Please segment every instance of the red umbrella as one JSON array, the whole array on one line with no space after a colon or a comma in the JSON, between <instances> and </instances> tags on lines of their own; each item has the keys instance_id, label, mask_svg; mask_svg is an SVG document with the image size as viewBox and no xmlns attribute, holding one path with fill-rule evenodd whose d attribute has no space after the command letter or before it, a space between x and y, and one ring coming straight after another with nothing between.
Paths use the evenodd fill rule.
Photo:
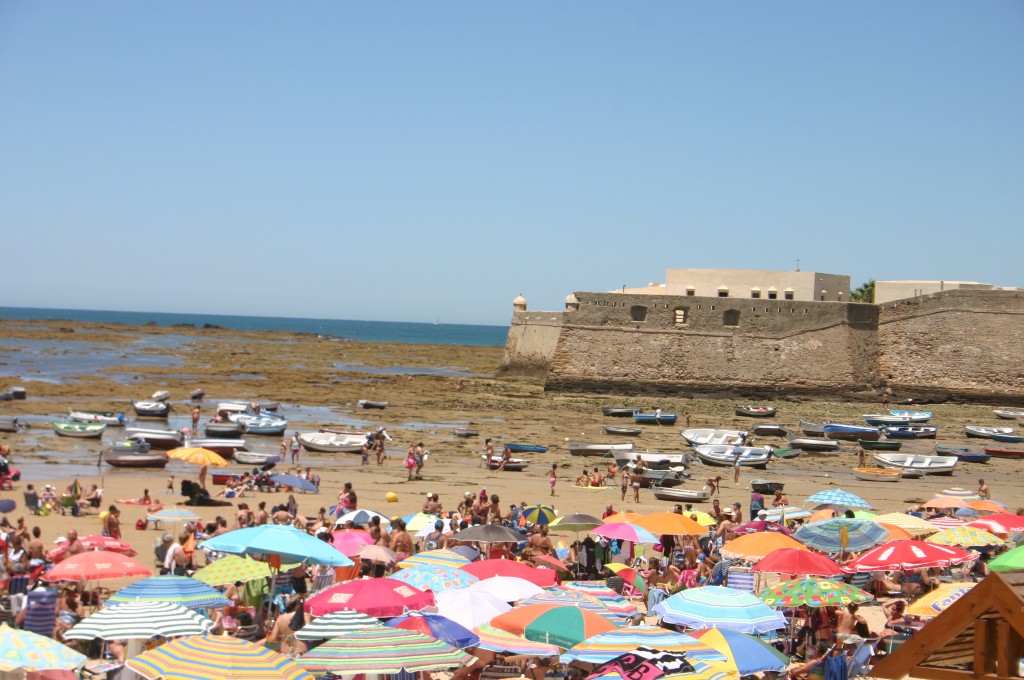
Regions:
<instances>
[{"instance_id":1,"label":"red umbrella","mask_svg":"<svg viewBox=\"0 0 1024 680\"><path fill-rule=\"evenodd\" d=\"M355 556L364 545L369 545L375 543L375 541L368 531L357 530L345 530L332 532L330 543L346 556L351 557Z\"/></svg>"},{"instance_id":2,"label":"red umbrella","mask_svg":"<svg viewBox=\"0 0 1024 680\"><path fill-rule=\"evenodd\" d=\"M834 561L823 555L796 549L781 549L771 553L762 559L753 567L753 571L786 574L791 574L799 576L834 576L842 573L840 566Z\"/></svg>"},{"instance_id":3,"label":"red umbrella","mask_svg":"<svg viewBox=\"0 0 1024 680\"><path fill-rule=\"evenodd\" d=\"M843 566L843 571L849 573L950 566L963 563L975 559L977 554L949 546L915 540L899 540L880 545L865 552L859 557Z\"/></svg>"},{"instance_id":4,"label":"red umbrella","mask_svg":"<svg viewBox=\"0 0 1024 680\"><path fill-rule=\"evenodd\" d=\"M737 535L745 535L751 533L762 532L766 531L782 533L788 536L793 533L790 529L776 522L761 520L757 520L745 523L733 529L733 533Z\"/></svg>"},{"instance_id":5,"label":"red umbrella","mask_svg":"<svg viewBox=\"0 0 1024 680\"><path fill-rule=\"evenodd\" d=\"M558 571L569 571L569 567L563 562L555 557L546 555L538 555L531 558L534 562L539 562Z\"/></svg>"},{"instance_id":6,"label":"red umbrella","mask_svg":"<svg viewBox=\"0 0 1024 680\"><path fill-rule=\"evenodd\" d=\"M137 554L131 545L124 541L110 537L91 535L78 538L85 550L104 550L121 554L132 557ZM70 543L64 539L57 547L47 553L47 559L53 563L58 563L66 557Z\"/></svg>"},{"instance_id":7,"label":"red umbrella","mask_svg":"<svg viewBox=\"0 0 1024 680\"><path fill-rule=\"evenodd\" d=\"M541 587L547 587L555 585L556 579L556 571L549 569L537 569L525 563L512 560L496 559L489 559L470 563L459 567L482 580L494 576L511 576L521 578Z\"/></svg>"},{"instance_id":8,"label":"red umbrella","mask_svg":"<svg viewBox=\"0 0 1024 680\"><path fill-rule=\"evenodd\" d=\"M108 551L100 551L83 552L67 558L52 569L44 573L42 578L48 581L61 581L98 580L113 579L137 576L153 576L150 569L130 557Z\"/></svg>"},{"instance_id":9,"label":"red umbrella","mask_svg":"<svg viewBox=\"0 0 1024 680\"><path fill-rule=\"evenodd\" d=\"M398 580L387 578L375 578L350 581L333 586L310 598L305 604L306 611L312 615L319 616L342 610L355 610L374 617L390 617L402 615L408 611L419 610L435 604L433 593L421 590Z\"/></svg>"},{"instance_id":10,"label":"red umbrella","mask_svg":"<svg viewBox=\"0 0 1024 680\"><path fill-rule=\"evenodd\" d=\"M966 524L969 526L986 530L992 533L1005 535L1011 533L1020 532L1024 532L1024 516L1017 515L1003 512L986 516L972 521Z\"/></svg>"}]
</instances>

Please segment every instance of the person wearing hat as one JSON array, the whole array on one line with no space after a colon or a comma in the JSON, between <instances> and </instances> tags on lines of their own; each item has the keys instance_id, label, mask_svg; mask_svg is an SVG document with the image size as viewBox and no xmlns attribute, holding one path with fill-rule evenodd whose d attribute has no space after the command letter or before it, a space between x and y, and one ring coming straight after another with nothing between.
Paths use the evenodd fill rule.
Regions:
<instances>
[{"instance_id":1,"label":"person wearing hat","mask_svg":"<svg viewBox=\"0 0 1024 680\"><path fill-rule=\"evenodd\" d=\"M428 491L422 510L425 514L440 515L442 511L442 506L437 496L438 495Z\"/></svg>"},{"instance_id":2,"label":"person wearing hat","mask_svg":"<svg viewBox=\"0 0 1024 680\"><path fill-rule=\"evenodd\" d=\"M434 529L424 537L422 548L423 551L427 551L436 550L443 547L444 543L444 522L441 520L436 520L434 524Z\"/></svg>"},{"instance_id":3,"label":"person wearing hat","mask_svg":"<svg viewBox=\"0 0 1024 680\"><path fill-rule=\"evenodd\" d=\"M163 534L161 542L154 547L155 563L158 568L162 568L165 563L167 553L174 541L174 536L168 532Z\"/></svg>"}]
</instances>

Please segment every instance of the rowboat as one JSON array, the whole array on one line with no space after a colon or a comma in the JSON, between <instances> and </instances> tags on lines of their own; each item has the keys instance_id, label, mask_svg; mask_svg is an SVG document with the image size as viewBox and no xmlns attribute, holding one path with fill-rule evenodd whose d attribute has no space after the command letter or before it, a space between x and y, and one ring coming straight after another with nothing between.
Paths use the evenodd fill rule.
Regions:
<instances>
[{"instance_id":1,"label":"rowboat","mask_svg":"<svg viewBox=\"0 0 1024 680\"><path fill-rule=\"evenodd\" d=\"M903 475L902 471L898 469L882 468L854 468L853 473L856 478L866 481L874 481L892 482L899 481Z\"/></svg>"},{"instance_id":2,"label":"rowboat","mask_svg":"<svg viewBox=\"0 0 1024 680\"><path fill-rule=\"evenodd\" d=\"M999 418L1013 420L1018 419L1024 417L1024 411L1008 410L1000 409L992 410Z\"/></svg>"},{"instance_id":3,"label":"rowboat","mask_svg":"<svg viewBox=\"0 0 1024 680\"><path fill-rule=\"evenodd\" d=\"M907 419L911 424L916 423L928 422L933 416L932 411L925 411L898 409L890 409L888 412L890 415Z\"/></svg>"},{"instance_id":4,"label":"rowboat","mask_svg":"<svg viewBox=\"0 0 1024 680\"><path fill-rule=\"evenodd\" d=\"M677 415L672 413L646 413L638 412L633 415L634 423L640 424L674 425L677 419Z\"/></svg>"},{"instance_id":5,"label":"rowboat","mask_svg":"<svg viewBox=\"0 0 1024 680\"><path fill-rule=\"evenodd\" d=\"M682 484L685 478L681 472L673 470L657 470L646 468L641 473L641 478L640 483L642 488L658 488L673 487Z\"/></svg>"},{"instance_id":6,"label":"rowboat","mask_svg":"<svg viewBox=\"0 0 1024 680\"><path fill-rule=\"evenodd\" d=\"M171 409L171 404L159 401L133 400L131 403L137 415L141 417L167 417Z\"/></svg>"},{"instance_id":7,"label":"rowboat","mask_svg":"<svg viewBox=\"0 0 1024 680\"><path fill-rule=\"evenodd\" d=\"M990 455L990 456L999 458L1016 459L1024 458L1024 450L1005 449L996 447L986 447L984 450L986 454Z\"/></svg>"},{"instance_id":8,"label":"rowboat","mask_svg":"<svg viewBox=\"0 0 1024 680\"><path fill-rule=\"evenodd\" d=\"M522 471L528 466L530 461L526 459L512 458L506 461L502 471ZM500 458L490 457L489 470L496 470L500 467L502 462ZM485 462L489 457L486 453L480 456Z\"/></svg>"},{"instance_id":9,"label":"rowboat","mask_svg":"<svg viewBox=\"0 0 1024 680\"><path fill-rule=\"evenodd\" d=\"M893 454L885 453L879 453L874 455L874 459L881 467L919 471L925 474L942 475L951 475L958 461L957 457L949 456L921 455L898 453Z\"/></svg>"},{"instance_id":10,"label":"rowboat","mask_svg":"<svg viewBox=\"0 0 1024 680\"><path fill-rule=\"evenodd\" d=\"M692 446L703 445L719 445L740 446L745 442L748 435L747 431L742 431L708 428L683 429L681 432L682 437Z\"/></svg>"},{"instance_id":11,"label":"rowboat","mask_svg":"<svg viewBox=\"0 0 1024 680\"><path fill-rule=\"evenodd\" d=\"M790 430L781 424L759 423L753 427L752 433L756 436L771 436L784 437L791 434Z\"/></svg>"},{"instance_id":12,"label":"rowboat","mask_svg":"<svg viewBox=\"0 0 1024 680\"><path fill-rule=\"evenodd\" d=\"M694 449L699 459L704 463L708 465L723 467L733 467L739 455L739 466L764 469L771 458L772 452L771 447L757 447L714 445L697 445Z\"/></svg>"},{"instance_id":13,"label":"rowboat","mask_svg":"<svg viewBox=\"0 0 1024 680\"><path fill-rule=\"evenodd\" d=\"M963 462L978 463L986 463L990 460L991 456L987 454L977 452L971 449L953 447L941 445L935 445L935 453L939 455L954 456Z\"/></svg>"},{"instance_id":14,"label":"rowboat","mask_svg":"<svg viewBox=\"0 0 1024 680\"><path fill-rule=\"evenodd\" d=\"M274 416L274 417L241 413L228 415L230 419L242 426L245 432L250 434L265 435L276 435L284 433L288 424L287 420Z\"/></svg>"},{"instance_id":15,"label":"rowboat","mask_svg":"<svg viewBox=\"0 0 1024 680\"><path fill-rule=\"evenodd\" d=\"M877 440L880 436L880 430L876 427L837 423L828 422L823 425L823 436L830 438L840 440L854 441L861 440Z\"/></svg>"},{"instance_id":16,"label":"rowboat","mask_svg":"<svg viewBox=\"0 0 1024 680\"><path fill-rule=\"evenodd\" d=\"M168 456L162 451L151 451L149 445L144 442L127 440L114 443L103 453L102 458L108 465L119 467L126 467L161 468L167 466Z\"/></svg>"},{"instance_id":17,"label":"rowboat","mask_svg":"<svg viewBox=\"0 0 1024 680\"><path fill-rule=\"evenodd\" d=\"M710 490L706 488L700 489L694 489L670 488L661 487L653 489L653 494L656 499L679 503L706 502L710 499L711 494Z\"/></svg>"},{"instance_id":18,"label":"rowboat","mask_svg":"<svg viewBox=\"0 0 1024 680\"><path fill-rule=\"evenodd\" d=\"M642 409L633 407L602 407L602 414L611 417L627 417L631 418Z\"/></svg>"},{"instance_id":19,"label":"rowboat","mask_svg":"<svg viewBox=\"0 0 1024 680\"><path fill-rule=\"evenodd\" d=\"M70 421L55 421L51 423L54 430L60 436L83 438L101 438L107 426L104 423L86 423Z\"/></svg>"},{"instance_id":20,"label":"rowboat","mask_svg":"<svg viewBox=\"0 0 1024 680\"><path fill-rule=\"evenodd\" d=\"M965 428L965 432L968 437L983 438L991 438L995 435L1010 435L1014 433L1014 428L1010 427L994 427L967 425Z\"/></svg>"},{"instance_id":21,"label":"rowboat","mask_svg":"<svg viewBox=\"0 0 1024 680\"><path fill-rule=\"evenodd\" d=\"M636 448L634 442L616 443L600 443L570 440L567 440L565 443L571 455L578 456L602 456L611 452L616 453L627 451L632 451Z\"/></svg>"},{"instance_id":22,"label":"rowboat","mask_svg":"<svg viewBox=\"0 0 1024 680\"><path fill-rule=\"evenodd\" d=\"M629 452L614 452L617 464L621 467L632 465L636 462L642 460L646 467L657 470L664 470L684 466L692 462L693 454L689 452L653 452L647 451L641 452L631 451Z\"/></svg>"},{"instance_id":23,"label":"rowboat","mask_svg":"<svg viewBox=\"0 0 1024 680\"><path fill-rule=\"evenodd\" d=\"M366 436L361 434L335 434L319 432L307 432L298 434L299 443L308 450L327 453L342 452L356 453L362 450L367 441Z\"/></svg>"},{"instance_id":24,"label":"rowboat","mask_svg":"<svg viewBox=\"0 0 1024 680\"><path fill-rule=\"evenodd\" d=\"M830 451L837 450L840 445L840 441L826 437L798 436L791 436L786 439L790 446L808 451Z\"/></svg>"},{"instance_id":25,"label":"rowboat","mask_svg":"<svg viewBox=\"0 0 1024 680\"><path fill-rule=\"evenodd\" d=\"M1020 443L1024 442L1024 436L1011 434L1012 435L1000 434L996 434L992 436L992 439L998 442L1005 443Z\"/></svg>"},{"instance_id":26,"label":"rowboat","mask_svg":"<svg viewBox=\"0 0 1024 680\"><path fill-rule=\"evenodd\" d=\"M938 427L934 426L918 426L911 425L905 426L882 427L882 432L888 439L909 439L936 438Z\"/></svg>"},{"instance_id":27,"label":"rowboat","mask_svg":"<svg viewBox=\"0 0 1024 680\"><path fill-rule=\"evenodd\" d=\"M181 431L171 430L163 430L140 428L126 428L125 433L127 439L138 440L145 441L155 448L168 450L182 446L183 438Z\"/></svg>"},{"instance_id":28,"label":"rowboat","mask_svg":"<svg viewBox=\"0 0 1024 680\"><path fill-rule=\"evenodd\" d=\"M504 444L504 448L508 448L511 453L544 453L548 451L548 447L542 445L538 445L519 443L509 442Z\"/></svg>"},{"instance_id":29,"label":"rowboat","mask_svg":"<svg viewBox=\"0 0 1024 680\"><path fill-rule=\"evenodd\" d=\"M0 432L6 432L10 433L17 432L20 426L17 417L9 416L0 416Z\"/></svg>"},{"instance_id":30,"label":"rowboat","mask_svg":"<svg viewBox=\"0 0 1024 680\"><path fill-rule=\"evenodd\" d=\"M735 407L735 413L737 416L752 417L773 417L777 412L777 408L775 407L748 405L744 405Z\"/></svg>"},{"instance_id":31,"label":"rowboat","mask_svg":"<svg viewBox=\"0 0 1024 680\"><path fill-rule=\"evenodd\" d=\"M243 427L239 424L228 421L226 422L208 422L204 427L205 436L213 438L240 438L243 433Z\"/></svg>"},{"instance_id":32,"label":"rowboat","mask_svg":"<svg viewBox=\"0 0 1024 680\"><path fill-rule=\"evenodd\" d=\"M824 433L824 424L815 423L801 419L799 421L800 428L804 435L811 436L822 436Z\"/></svg>"},{"instance_id":33,"label":"rowboat","mask_svg":"<svg viewBox=\"0 0 1024 680\"><path fill-rule=\"evenodd\" d=\"M268 464L275 464L281 462L281 455L274 453L264 453L245 451L240 450L235 452L234 457L235 461L242 464L249 465L260 466Z\"/></svg>"},{"instance_id":34,"label":"rowboat","mask_svg":"<svg viewBox=\"0 0 1024 680\"><path fill-rule=\"evenodd\" d=\"M236 452L244 448L245 444L245 440L239 439L193 438L187 441L187 446L192 447L198 447L213 451L225 457L230 458L234 456Z\"/></svg>"},{"instance_id":35,"label":"rowboat","mask_svg":"<svg viewBox=\"0 0 1024 680\"><path fill-rule=\"evenodd\" d=\"M190 398L193 400L201 400L205 397L206 391L201 388L193 390L190 394Z\"/></svg>"},{"instance_id":36,"label":"rowboat","mask_svg":"<svg viewBox=\"0 0 1024 680\"><path fill-rule=\"evenodd\" d=\"M858 440L858 444L865 450L898 451L902 448L902 441L884 441Z\"/></svg>"},{"instance_id":37,"label":"rowboat","mask_svg":"<svg viewBox=\"0 0 1024 680\"><path fill-rule=\"evenodd\" d=\"M125 423L125 417L123 413L118 413L107 411L99 411L77 410L69 409L68 417L71 421L90 423L101 423L114 426L123 426Z\"/></svg>"},{"instance_id":38,"label":"rowboat","mask_svg":"<svg viewBox=\"0 0 1024 680\"><path fill-rule=\"evenodd\" d=\"M240 480L247 471L237 471L231 472L211 471L211 483L214 485L226 485L230 479Z\"/></svg>"},{"instance_id":39,"label":"rowboat","mask_svg":"<svg viewBox=\"0 0 1024 680\"><path fill-rule=\"evenodd\" d=\"M602 427L605 434L616 436L640 436L643 430L639 428L635 428L616 426L606 425Z\"/></svg>"},{"instance_id":40,"label":"rowboat","mask_svg":"<svg viewBox=\"0 0 1024 680\"><path fill-rule=\"evenodd\" d=\"M886 414L865 414L863 417L868 424L874 426L907 426L911 424L908 418Z\"/></svg>"},{"instance_id":41,"label":"rowboat","mask_svg":"<svg viewBox=\"0 0 1024 680\"><path fill-rule=\"evenodd\" d=\"M780 459L791 459L798 458L803 453L801 449L797 448L786 448L784 449L773 449L773 457Z\"/></svg>"},{"instance_id":42,"label":"rowboat","mask_svg":"<svg viewBox=\"0 0 1024 680\"><path fill-rule=\"evenodd\" d=\"M364 409L385 409L389 406L389 402L385 401L378 401L368 400L362 399L357 401L357 406Z\"/></svg>"},{"instance_id":43,"label":"rowboat","mask_svg":"<svg viewBox=\"0 0 1024 680\"><path fill-rule=\"evenodd\" d=\"M777 491L783 490L785 482L773 481L762 479L755 479L750 482L752 491L763 494L773 494Z\"/></svg>"},{"instance_id":44,"label":"rowboat","mask_svg":"<svg viewBox=\"0 0 1024 680\"><path fill-rule=\"evenodd\" d=\"M479 437L480 432L476 429L466 428L456 428L452 433L457 437L466 438L470 438Z\"/></svg>"},{"instance_id":45,"label":"rowboat","mask_svg":"<svg viewBox=\"0 0 1024 680\"><path fill-rule=\"evenodd\" d=\"M155 401L162 402L166 401L170 396L170 392L167 390L158 390L151 395L151 399Z\"/></svg>"}]
</instances>

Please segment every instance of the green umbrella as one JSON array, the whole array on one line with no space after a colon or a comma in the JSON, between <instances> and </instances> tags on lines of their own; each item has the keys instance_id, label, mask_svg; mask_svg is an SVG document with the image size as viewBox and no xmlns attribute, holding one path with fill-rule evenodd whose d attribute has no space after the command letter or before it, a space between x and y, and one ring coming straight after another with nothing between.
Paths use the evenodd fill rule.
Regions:
<instances>
[{"instance_id":1,"label":"green umbrella","mask_svg":"<svg viewBox=\"0 0 1024 680\"><path fill-rule=\"evenodd\" d=\"M793 607L804 605L812 607L839 606L869 601L874 597L868 593L850 585L830 579L805 577L781 583L764 591L759 595L764 602L770 606Z\"/></svg>"},{"instance_id":2,"label":"green umbrella","mask_svg":"<svg viewBox=\"0 0 1024 680\"><path fill-rule=\"evenodd\" d=\"M997 557L988 562L988 567L990 571L1004 572L1013 571L1020 571L1024 570L1024 546L1020 546Z\"/></svg>"}]
</instances>

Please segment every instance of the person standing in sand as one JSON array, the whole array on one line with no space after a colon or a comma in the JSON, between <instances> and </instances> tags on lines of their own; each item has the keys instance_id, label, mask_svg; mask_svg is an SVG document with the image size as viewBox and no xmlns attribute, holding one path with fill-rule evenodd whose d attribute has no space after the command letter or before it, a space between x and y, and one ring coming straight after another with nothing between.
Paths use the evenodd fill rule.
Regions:
<instances>
[{"instance_id":1,"label":"person standing in sand","mask_svg":"<svg viewBox=\"0 0 1024 680\"><path fill-rule=\"evenodd\" d=\"M197 405L193 407L191 412L192 432L194 434L198 433L198 426L200 418L200 407Z\"/></svg>"},{"instance_id":2,"label":"person standing in sand","mask_svg":"<svg viewBox=\"0 0 1024 680\"><path fill-rule=\"evenodd\" d=\"M485 438L484 451L486 458L483 466L490 471L494 455L494 446L492 438Z\"/></svg>"},{"instance_id":3,"label":"person standing in sand","mask_svg":"<svg viewBox=\"0 0 1024 680\"><path fill-rule=\"evenodd\" d=\"M550 489L550 496L556 496L555 490L557 482L557 464L553 462L548 476Z\"/></svg>"},{"instance_id":4,"label":"person standing in sand","mask_svg":"<svg viewBox=\"0 0 1024 680\"><path fill-rule=\"evenodd\" d=\"M734 471L734 483L739 485L740 479L740 474L741 464L740 462L742 451L737 450L734 459L733 463Z\"/></svg>"},{"instance_id":5,"label":"person standing in sand","mask_svg":"<svg viewBox=\"0 0 1024 680\"><path fill-rule=\"evenodd\" d=\"M990 499L990 490L984 479L979 479L978 484L977 495L982 499Z\"/></svg>"},{"instance_id":6,"label":"person standing in sand","mask_svg":"<svg viewBox=\"0 0 1024 680\"><path fill-rule=\"evenodd\" d=\"M642 473L634 468L630 478L631 485L633 490L634 502L639 503L640 499L639 495L642 479Z\"/></svg>"},{"instance_id":7,"label":"person standing in sand","mask_svg":"<svg viewBox=\"0 0 1024 680\"><path fill-rule=\"evenodd\" d=\"M111 505L104 520L103 535L120 540L121 532L119 519L120 511L116 505Z\"/></svg>"},{"instance_id":8,"label":"person standing in sand","mask_svg":"<svg viewBox=\"0 0 1024 680\"><path fill-rule=\"evenodd\" d=\"M291 456L291 462L293 465L298 463L302 446L299 437L299 431L294 431L290 444Z\"/></svg>"}]
</instances>

